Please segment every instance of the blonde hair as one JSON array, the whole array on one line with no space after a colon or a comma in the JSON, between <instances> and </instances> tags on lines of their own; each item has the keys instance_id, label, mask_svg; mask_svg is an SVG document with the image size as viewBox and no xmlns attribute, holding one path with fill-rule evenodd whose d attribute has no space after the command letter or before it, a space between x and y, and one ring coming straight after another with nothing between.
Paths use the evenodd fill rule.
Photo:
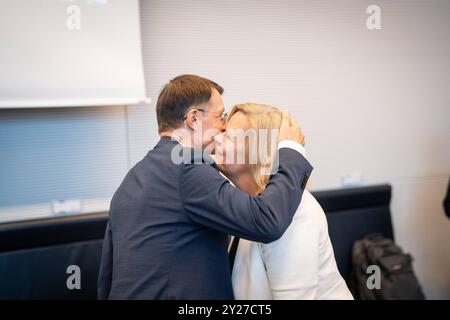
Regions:
<instances>
[{"instance_id":1,"label":"blonde hair","mask_svg":"<svg viewBox=\"0 0 450 320\"><path fill-rule=\"evenodd\" d=\"M249 136L249 140L246 141L246 148L249 153L251 147L253 151L259 147L264 147L265 150L258 150L258 155L256 163L252 167L255 180L259 188L264 189L269 181L270 173L274 165L278 142L278 132L281 124L282 116L282 112L273 106L255 103L243 103L234 106L229 114L228 119L238 112L243 113L247 118L250 125L250 129L256 130L256 136ZM265 157L262 159L259 157L261 156Z\"/></svg>"}]
</instances>

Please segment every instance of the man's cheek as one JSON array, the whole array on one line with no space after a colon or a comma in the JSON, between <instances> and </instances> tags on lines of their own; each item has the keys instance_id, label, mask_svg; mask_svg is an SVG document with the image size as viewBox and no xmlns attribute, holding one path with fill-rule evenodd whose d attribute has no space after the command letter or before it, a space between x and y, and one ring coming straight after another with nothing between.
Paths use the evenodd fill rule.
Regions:
<instances>
[{"instance_id":1,"label":"man's cheek","mask_svg":"<svg viewBox=\"0 0 450 320\"><path fill-rule=\"evenodd\" d=\"M214 142L214 141L216 137L217 136L221 134L221 131L215 128L204 128L203 133L203 140L205 141Z\"/></svg>"},{"instance_id":2,"label":"man's cheek","mask_svg":"<svg viewBox=\"0 0 450 320\"><path fill-rule=\"evenodd\" d=\"M214 155L215 153L215 148L216 150L215 146L214 141L213 142L209 142L207 143L205 149L204 147L204 151L207 155L208 154Z\"/></svg>"}]
</instances>

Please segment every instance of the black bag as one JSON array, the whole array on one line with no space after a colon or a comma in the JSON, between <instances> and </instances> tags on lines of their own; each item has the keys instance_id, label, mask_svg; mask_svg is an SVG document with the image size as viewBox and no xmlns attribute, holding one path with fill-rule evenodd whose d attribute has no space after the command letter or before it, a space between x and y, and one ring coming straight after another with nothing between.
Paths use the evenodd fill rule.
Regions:
<instances>
[{"instance_id":1,"label":"black bag","mask_svg":"<svg viewBox=\"0 0 450 320\"><path fill-rule=\"evenodd\" d=\"M353 265L353 269L350 278L350 288L355 299L364 300L424 300L425 298L420 285L414 273L412 266L412 257L408 254L403 253L402 249L398 246L390 239L385 238L379 234L370 234L354 243L352 255ZM373 279L379 267L379 288L374 288L370 289L368 283L374 285Z\"/></svg>"}]
</instances>

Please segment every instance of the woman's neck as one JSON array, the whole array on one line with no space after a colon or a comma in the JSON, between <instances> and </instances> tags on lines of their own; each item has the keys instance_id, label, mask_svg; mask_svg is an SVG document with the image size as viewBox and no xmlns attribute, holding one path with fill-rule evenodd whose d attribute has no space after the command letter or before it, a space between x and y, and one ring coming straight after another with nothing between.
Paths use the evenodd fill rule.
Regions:
<instances>
[{"instance_id":1,"label":"woman's neck","mask_svg":"<svg viewBox=\"0 0 450 320\"><path fill-rule=\"evenodd\" d=\"M256 182L252 173L244 173L234 177L230 177L230 179L236 186L238 188L242 191L254 196L258 195L258 194L264 190L260 189Z\"/></svg>"}]
</instances>

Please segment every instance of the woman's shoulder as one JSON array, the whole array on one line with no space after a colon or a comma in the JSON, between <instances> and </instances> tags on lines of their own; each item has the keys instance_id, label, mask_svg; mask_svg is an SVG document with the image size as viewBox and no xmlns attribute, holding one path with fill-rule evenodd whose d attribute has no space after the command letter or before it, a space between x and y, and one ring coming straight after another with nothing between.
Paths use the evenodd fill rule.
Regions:
<instances>
[{"instance_id":1,"label":"woman's shoulder","mask_svg":"<svg viewBox=\"0 0 450 320\"><path fill-rule=\"evenodd\" d=\"M294 219L305 218L318 218L322 215L324 215L323 209L313 195L308 190L304 190L301 200L301 201L296 212L294 216Z\"/></svg>"},{"instance_id":2,"label":"woman's shoulder","mask_svg":"<svg viewBox=\"0 0 450 320\"><path fill-rule=\"evenodd\" d=\"M286 242L292 241L292 238L307 236L314 234L319 234L323 228L326 221L325 215L320 205L314 197L308 190L304 190L301 201L293 218L292 222L281 238L271 243L266 244L262 243L258 243L260 250L274 249L278 247L284 247Z\"/></svg>"}]
</instances>

